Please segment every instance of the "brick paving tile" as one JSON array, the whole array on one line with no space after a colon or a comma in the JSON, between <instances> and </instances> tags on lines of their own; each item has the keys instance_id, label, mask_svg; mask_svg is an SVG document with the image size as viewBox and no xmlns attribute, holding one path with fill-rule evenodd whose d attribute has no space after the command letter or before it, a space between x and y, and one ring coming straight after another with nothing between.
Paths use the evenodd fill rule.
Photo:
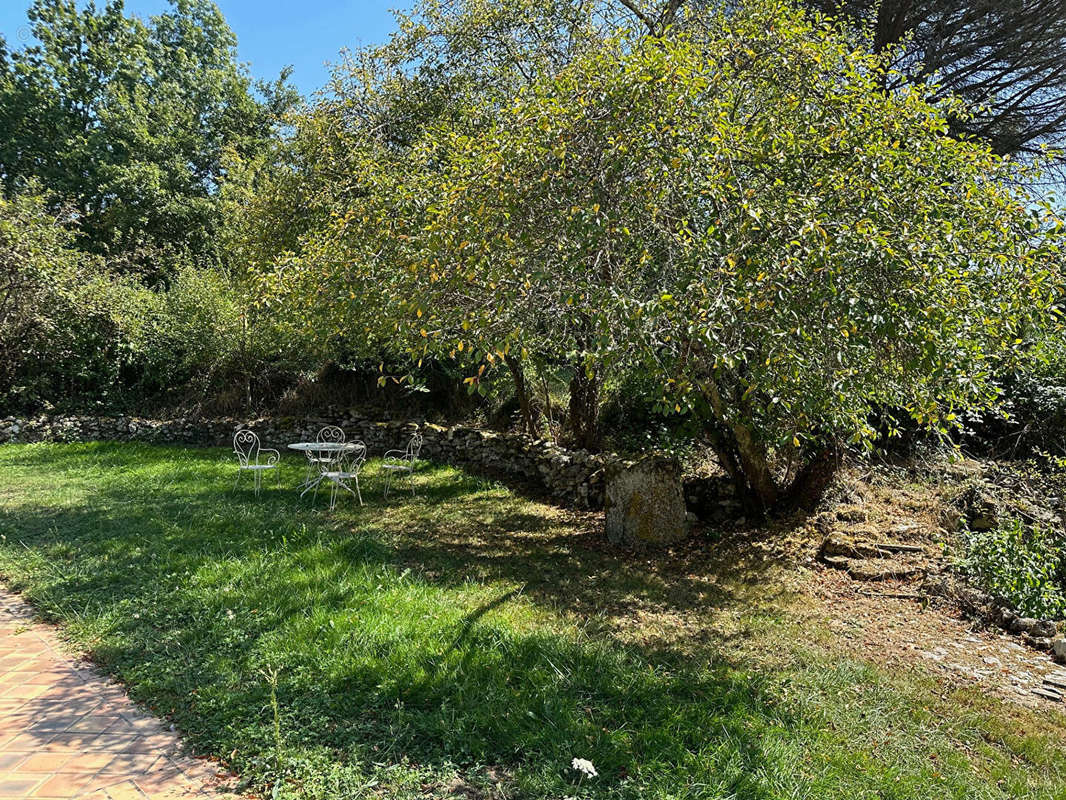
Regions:
<instances>
[{"instance_id":1,"label":"brick paving tile","mask_svg":"<svg viewBox=\"0 0 1066 800\"><path fill-rule=\"evenodd\" d=\"M75 772L63 772L51 776L35 790L33 797L38 798L58 798L62 799L76 797L87 791L94 779L94 775Z\"/></svg>"},{"instance_id":2,"label":"brick paving tile","mask_svg":"<svg viewBox=\"0 0 1066 800\"><path fill-rule=\"evenodd\" d=\"M38 753L28 757L17 766L17 773L54 773L60 771L64 764L72 758L69 754L47 753Z\"/></svg>"},{"instance_id":3,"label":"brick paving tile","mask_svg":"<svg viewBox=\"0 0 1066 800\"><path fill-rule=\"evenodd\" d=\"M82 716L72 724L66 732L71 733L101 733L113 729L122 719L116 715L91 713Z\"/></svg>"},{"instance_id":4,"label":"brick paving tile","mask_svg":"<svg viewBox=\"0 0 1066 800\"><path fill-rule=\"evenodd\" d=\"M0 800L164 800L221 798L224 778L210 763L181 755L181 740L161 721L134 705L118 686L65 654L52 627L34 621L31 609L16 596L0 587Z\"/></svg>"},{"instance_id":5,"label":"brick paving tile","mask_svg":"<svg viewBox=\"0 0 1066 800\"><path fill-rule=\"evenodd\" d=\"M42 781L41 776L31 776L29 777L0 777L0 798L7 800L10 798L17 798L20 800L30 796L30 794Z\"/></svg>"},{"instance_id":6,"label":"brick paving tile","mask_svg":"<svg viewBox=\"0 0 1066 800\"><path fill-rule=\"evenodd\" d=\"M143 800L146 796L136 785L132 780L126 780L107 787L106 791L110 800Z\"/></svg>"}]
</instances>

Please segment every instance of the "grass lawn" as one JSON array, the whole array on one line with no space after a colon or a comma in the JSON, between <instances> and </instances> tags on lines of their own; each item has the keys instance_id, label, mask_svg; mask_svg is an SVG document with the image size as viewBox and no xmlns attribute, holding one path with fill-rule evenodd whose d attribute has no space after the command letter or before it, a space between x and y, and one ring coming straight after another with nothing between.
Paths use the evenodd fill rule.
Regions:
<instances>
[{"instance_id":1,"label":"grass lawn","mask_svg":"<svg viewBox=\"0 0 1066 800\"><path fill-rule=\"evenodd\" d=\"M835 652L830 635L800 614L793 567L738 557L728 546L709 542L677 563L658 563L619 554L601 544L596 519L535 503L450 468L427 466L417 476L419 496L382 497L375 463L366 472L363 509L344 496L333 515L300 500L294 490L304 466L288 459L282 489L231 492L235 465L227 450L105 444L0 446L0 576L64 629L71 642L124 682L135 698L174 720L198 751L223 760L242 775L250 790L277 797L932 798L1066 798L1066 734L1058 714L1039 714L943 685L919 671L889 671ZM569 766L575 756L593 761L600 776L583 779Z\"/></svg>"}]
</instances>

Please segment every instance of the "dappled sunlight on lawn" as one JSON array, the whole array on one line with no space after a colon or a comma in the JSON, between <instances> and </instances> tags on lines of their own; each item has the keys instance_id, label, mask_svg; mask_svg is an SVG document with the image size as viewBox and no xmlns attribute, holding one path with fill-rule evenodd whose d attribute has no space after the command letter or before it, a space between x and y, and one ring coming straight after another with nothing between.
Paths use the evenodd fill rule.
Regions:
<instances>
[{"instance_id":1,"label":"dappled sunlight on lawn","mask_svg":"<svg viewBox=\"0 0 1066 800\"><path fill-rule=\"evenodd\" d=\"M852 797L890 782L899 797L938 797L978 780L960 742L981 740L979 728L942 726L870 667L797 651L781 608L789 593L760 586L779 566L767 558L741 570L724 546L689 547L664 560L639 559L602 545L598 515L563 512L452 469L426 464L416 475L416 497L400 492L384 500L376 464L369 464L362 484L368 505L344 504L331 514L294 490L304 465L287 461L282 489L232 490L234 467L225 451L122 445L33 446L0 448L0 465L18 491L0 498L0 573L128 685L133 696L174 719L199 750L225 759L260 790L280 782L279 796L330 797L380 779L398 796L447 795L457 779L477 793L502 783L511 796L556 797L577 793L611 797L686 796L759 798L813 792L828 797ZM1056 755L1049 766L1018 772L1015 783L1055 781L1064 761ZM574 757L591 759L600 776L581 782L569 765ZM979 760L986 770L1017 756L992 747ZM270 685L275 675L280 741L275 737ZM752 655L775 640L777 649L763 662ZM861 699L845 699L847 686L863 686Z\"/></svg>"}]
</instances>

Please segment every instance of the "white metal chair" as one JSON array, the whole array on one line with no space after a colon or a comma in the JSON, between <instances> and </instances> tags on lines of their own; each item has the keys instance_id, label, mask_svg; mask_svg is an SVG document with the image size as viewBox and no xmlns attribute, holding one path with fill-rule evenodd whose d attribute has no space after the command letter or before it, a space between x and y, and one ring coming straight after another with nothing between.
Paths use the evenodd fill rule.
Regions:
<instances>
[{"instance_id":1,"label":"white metal chair","mask_svg":"<svg viewBox=\"0 0 1066 800\"><path fill-rule=\"evenodd\" d=\"M364 506L359 485L359 472L366 459L367 451L366 445L361 442L355 442L338 452L332 464L325 468L322 474L324 480L328 480L332 483L330 501L330 511L335 508L337 496L342 488L357 497L360 506ZM355 489L353 492L350 482L354 482Z\"/></svg>"},{"instance_id":2,"label":"white metal chair","mask_svg":"<svg viewBox=\"0 0 1066 800\"><path fill-rule=\"evenodd\" d=\"M281 455L276 449L262 448L258 436L250 430L242 429L235 434L233 442L234 452L238 459L238 472L234 487L235 491L242 475L246 471L253 473L255 493L257 497L260 492L263 472L270 470L275 470L278 476L278 483L280 487L281 479L279 460ZM260 463L260 458L266 455L265 463Z\"/></svg>"},{"instance_id":3,"label":"white metal chair","mask_svg":"<svg viewBox=\"0 0 1066 800\"><path fill-rule=\"evenodd\" d=\"M423 441L421 433L415 433L411 438L405 450L391 450L386 452L383 457L382 468L385 472L386 478L384 494L387 497L395 475L407 474L411 479L411 492L413 497L414 491L413 470L418 459Z\"/></svg>"},{"instance_id":4,"label":"white metal chair","mask_svg":"<svg viewBox=\"0 0 1066 800\"><path fill-rule=\"evenodd\" d=\"M309 486L315 473L327 469L335 460L336 452L306 450L305 453L308 460L304 483ZM326 426L319 430L316 436L316 443L343 444L346 440L345 432L339 426Z\"/></svg>"}]
</instances>

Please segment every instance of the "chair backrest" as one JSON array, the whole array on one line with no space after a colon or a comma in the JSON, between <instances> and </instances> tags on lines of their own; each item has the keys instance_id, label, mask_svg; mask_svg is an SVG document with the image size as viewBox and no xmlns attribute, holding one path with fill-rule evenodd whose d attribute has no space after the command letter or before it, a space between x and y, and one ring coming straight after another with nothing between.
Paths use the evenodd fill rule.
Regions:
<instances>
[{"instance_id":1,"label":"chair backrest","mask_svg":"<svg viewBox=\"0 0 1066 800\"><path fill-rule=\"evenodd\" d=\"M318 443L343 443L347 440L343 429L337 426L326 426L319 431L316 438Z\"/></svg>"},{"instance_id":2,"label":"chair backrest","mask_svg":"<svg viewBox=\"0 0 1066 800\"><path fill-rule=\"evenodd\" d=\"M423 436L419 433L415 433L411 438L407 446L405 455L407 459L412 462L418 459L423 442Z\"/></svg>"},{"instance_id":3,"label":"chair backrest","mask_svg":"<svg viewBox=\"0 0 1066 800\"><path fill-rule=\"evenodd\" d=\"M361 441L352 443L338 453L335 463L337 472L357 472L365 461L367 456L367 446Z\"/></svg>"},{"instance_id":4,"label":"chair backrest","mask_svg":"<svg viewBox=\"0 0 1066 800\"><path fill-rule=\"evenodd\" d=\"M253 431L246 429L241 429L234 436L233 443L234 453L238 456L239 465L243 467L257 464L260 447L260 442L258 437Z\"/></svg>"}]
</instances>

